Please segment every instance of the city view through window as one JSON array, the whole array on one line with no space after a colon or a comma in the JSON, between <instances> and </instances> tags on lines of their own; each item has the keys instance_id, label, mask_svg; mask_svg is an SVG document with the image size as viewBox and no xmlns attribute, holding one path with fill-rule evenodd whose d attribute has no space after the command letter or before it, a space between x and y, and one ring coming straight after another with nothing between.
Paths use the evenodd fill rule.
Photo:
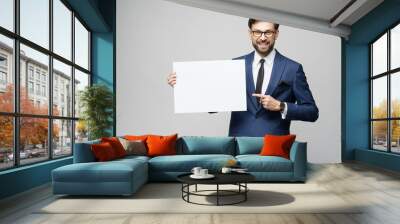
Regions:
<instances>
[{"instance_id":1,"label":"city view through window","mask_svg":"<svg viewBox=\"0 0 400 224\"><path fill-rule=\"evenodd\" d=\"M87 140L87 129L85 123L79 119L81 112L79 105L81 91L90 84L90 54L90 33L70 8L59 0L21 0L19 9L20 21L19 34L14 31L14 0L0 0L1 11L0 16L0 170L66 156L72 155L74 142ZM49 19L49 13L51 9L53 17ZM53 38L49 38L51 32ZM51 28L49 24L54 24Z\"/></svg>"},{"instance_id":2,"label":"city view through window","mask_svg":"<svg viewBox=\"0 0 400 224\"><path fill-rule=\"evenodd\" d=\"M371 112L371 141L372 149L396 153L400 153L400 25L397 25L388 31L371 44L370 48L371 54L371 103L372 107Z\"/></svg>"}]
</instances>

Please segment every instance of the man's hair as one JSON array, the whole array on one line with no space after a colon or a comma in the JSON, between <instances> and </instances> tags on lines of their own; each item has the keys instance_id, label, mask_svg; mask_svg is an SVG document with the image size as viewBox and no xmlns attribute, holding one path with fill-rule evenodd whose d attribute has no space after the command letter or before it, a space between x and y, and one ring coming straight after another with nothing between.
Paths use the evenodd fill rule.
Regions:
<instances>
[{"instance_id":1,"label":"man's hair","mask_svg":"<svg viewBox=\"0 0 400 224\"><path fill-rule=\"evenodd\" d=\"M255 20L257 19L250 18L248 21L248 26L251 30L253 24L257 22L257 21L261 21L259 20ZM279 24L275 23L273 23L274 25L275 30L278 30L279 28Z\"/></svg>"}]
</instances>

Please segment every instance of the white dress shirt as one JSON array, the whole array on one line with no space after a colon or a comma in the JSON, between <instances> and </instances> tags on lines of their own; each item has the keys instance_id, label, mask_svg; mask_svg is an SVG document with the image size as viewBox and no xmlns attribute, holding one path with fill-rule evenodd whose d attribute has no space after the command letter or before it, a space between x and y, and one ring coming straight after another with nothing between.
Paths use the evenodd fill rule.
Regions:
<instances>
[{"instance_id":1,"label":"white dress shirt","mask_svg":"<svg viewBox=\"0 0 400 224\"><path fill-rule=\"evenodd\" d=\"M254 56L254 58L252 66L253 79L254 83L254 87L258 86L257 85L257 82L258 72L260 68L261 64L260 60L263 59L265 60L264 65L264 79L262 83L261 94L265 94L270 80L274 62L275 57L276 53L275 49L274 49L265 57L260 56L257 51L255 51ZM285 119L287 112L287 107L286 103L284 103L285 105L284 109L281 113L282 117L282 119Z\"/></svg>"}]
</instances>

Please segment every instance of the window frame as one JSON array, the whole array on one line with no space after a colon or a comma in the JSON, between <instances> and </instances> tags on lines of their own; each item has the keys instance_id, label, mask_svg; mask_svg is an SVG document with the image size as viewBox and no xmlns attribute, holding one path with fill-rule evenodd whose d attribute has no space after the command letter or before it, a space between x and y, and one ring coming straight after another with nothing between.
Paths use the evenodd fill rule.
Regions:
<instances>
[{"instance_id":1,"label":"window frame","mask_svg":"<svg viewBox=\"0 0 400 224\"><path fill-rule=\"evenodd\" d=\"M13 18L14 22L13 26L14 30L12 31L0 26L0 34L13 40L13 68L11 74L14 80L14 99L13 112L4 112L0 111L0 116L11 116L13 120L13 151L14 157L13 166L10 167L0 168L0 172L25 166L29 166L34 164L41 163L51 160L73 156L75 139L75 126L80 117L75 117L75 109L73 106L71 116L59 116L53 115L53 99L54 95L53 84L53 59L63 63L71 67L71 83L75 83L75 69L87 74L89 78L88 86L92 86L91 51L91 43L92 31L79 15L72 8L65 0L59 0L71 13L70 24L71 22L71 58L68 59L54 52L53 45L54 41L53 36L54 29L53 28L54 21L53 12L53 0L48 0L49 4L49 45L48 49L27 39L20 35L20 0L13 0L13 7L14 13ZM45 115L21 113L20 108L20 63L20 45L22 44L48 56L49 60L48 67L48 76L46 81L45 94L48 98L48 107L50 111ZM47 157L40 161L31 163L21 164L20 157L20 119L25 117L30 118L43 118L47 119L48 125L47 147L48 153ZM53 143L53 121L62 120L71 121L71 153L67 155L57 156L53 155L54 150ZM88 32L88 70L75 63L75 27L74 23L76 17ZM39 79L36 83L36 69L33 69L33 79L30 79L30 74L26 73L26 81L33 81L34 85L37 83L42 83L41 72L39 74ZM71 88L72 98L72 106L75 102L75 84Z\"/></svg>"},{"instance_id":2,"label":"window frame","mask_svg":"<svg viewBox=\"0 0 400 224\"><path fill-rule=\"evenodd\" d=\"M0 64L0 68L2 68L7 69L8 65L8 59L7 55L5 55L1 53L0 54L0 58L1 58L5 59L0 61L3 62L1 61L5 61L4 65Z\"/></svg>"},{"instance_id":3,"label":"window frame","mask_svg":"<svg viewBox=\"0 0 400 224\"><path fill-rule=\"evenodd\" d=\"M0 85L6 85L7 83L7 81L8 77L6 72L2 70L0 70Z\"/></svg>"},{"instance_id":4,"label":"window frame","mask_svg":"<svg viewBox=\"0 0 400 224\"><path fill-rule=\"evenodd\" d=\"M369 51L369 108L369 150L384 152L394 154L400 154L400 152L392 152L392 129L391 125L392 121L400 121L400 117L392 117L392 113L391 109L392 105L391 92L391 83L392 75L396 75L396 73L400 72L400 67L391 69L391 30L397 26L400 25L400 21L396 21L396 22L386 29L370 42L368 43ZM374 80L382 77L386 77L387 96L387 103L386 107L387 113L386 118L373 118L373 82ZM386 34L387 36L387 60L386 71L382 73L374 75L373 72L373 44L378 40ZM374 148L373 135L373 125L372 125L374 121L386 121L386 136L387 134L386 143L386 150L381 150Z\"/></svg>"}]
</instances>

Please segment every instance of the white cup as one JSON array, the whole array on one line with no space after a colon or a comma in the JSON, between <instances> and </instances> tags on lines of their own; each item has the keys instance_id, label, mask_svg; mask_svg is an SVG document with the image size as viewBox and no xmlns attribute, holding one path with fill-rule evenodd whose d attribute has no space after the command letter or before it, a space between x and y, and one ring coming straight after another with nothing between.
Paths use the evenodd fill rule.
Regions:
<instances>
[{"instance_id":1,"label":"white cup","mask_svg":"<svg viewBox=\"0 0 400 224\"><path fill-rule=\"evenodd\" d=\"M195 175L199 176L200 175L201 175L200 171L202 170L202 167L196 167L192 168L191 172Z\"/></svg>"},{"instance_id":2,"label":"white cup","mask_svg":"<svg viewBox=\"0 0 400 224\"><path fill-rule=\"evenodd\" d=\"M200 172L200 176L207 176L208 174L208 169L201 169Z\"/></svg>"},{"instance_id":3,"label":"white cup","mask_svg":"<svg viewBox=\"0 0 400 224\"><path fill-rule=\"evenodd\" d=\"M229 173L233 170L231 168L227 167L222 167L222 168L221 172L224 173Z\"/></svg>"}]
</instances>

